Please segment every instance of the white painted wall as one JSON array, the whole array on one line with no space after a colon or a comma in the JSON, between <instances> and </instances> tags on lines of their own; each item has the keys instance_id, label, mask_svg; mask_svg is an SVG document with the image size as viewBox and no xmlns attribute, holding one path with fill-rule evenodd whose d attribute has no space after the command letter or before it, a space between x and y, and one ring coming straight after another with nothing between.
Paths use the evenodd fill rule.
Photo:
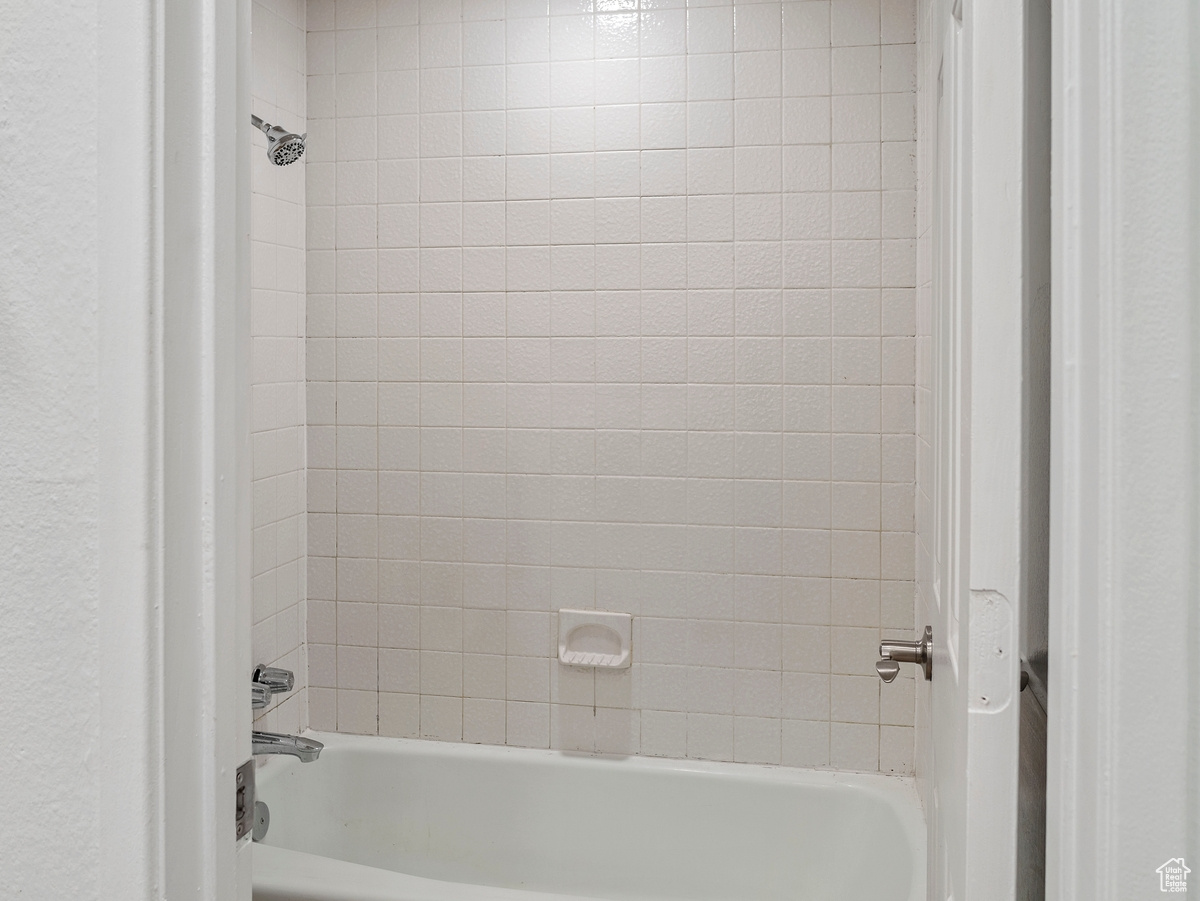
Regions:
<instances>
[{"instance_id":1,"label":"white painted wall","mask_svg":"<svg viewBox=\"0 0 1200 901\"><path fill-rule=\"evenodd\" d=\"M0 268L0 544L0 619L4 624L0 648L0 784L4 785L0 832L4 895L25 898L151 898L158 874L158 764L152 552L149 361L151 336L150 99L151 20L148 5L75 1L45 8L5 3L0 44L0 190L5 210L0 229L5 264Z\"/></svg>"},{"instance_id":2,"label":"white painted wall","mask_svg":"<svg viewBox=\"0 0 1200 901\"><path fill-rule=\"evenodd\" d=\"M0 433L4 435L0 450L0 546L3 550L0 620L4 622L0 667L0 722L5 723L0 758L5 810L27 810L33 815L0 817L5 892L30 898L98 894L100 785L85 761L95 756L101 739L100 578L100 440L98 369L99 217L97 195L96 11L93 3L74 2L46 11L16 5L7 13L0 54L0 192L6 209L0 225L5 261L0 270ZM71 123L71 138L63 141L63 122Z\"/></svg>"}]
</instances>

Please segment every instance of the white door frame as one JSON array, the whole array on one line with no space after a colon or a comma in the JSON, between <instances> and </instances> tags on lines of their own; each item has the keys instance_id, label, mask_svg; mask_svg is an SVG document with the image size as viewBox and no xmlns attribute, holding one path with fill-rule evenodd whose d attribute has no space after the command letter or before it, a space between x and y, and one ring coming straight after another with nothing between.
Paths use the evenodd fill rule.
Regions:
<instances>
[{"instance_id":1,"label":"white door frame","mask_svg":"<svg viewBox=\"0 0 1200 901\"><path fill-rule=\"evenodd\" d=\"M160 297L154 185L158 178L154 150L160 145L154 130L155 83L149 78L156 45L153 3L105 2L98 7L98 146L99 348L98 369L101 430L98 466L101 510L108 512L99 545L100 595L98 634L101 690L100 771L124 776L101 784L100 810L109 822L125 824L123 829L99 827L101 847L98 897L160 898L162 873L161 704L161 589L158 510L157 380L152 371Z\"/></svg>"},{"instance_id":2,"label":"white door frame","mask_svg":"<svg viewBox=\"0 0 1200 901\"><path fill-rule=\"evenodd\" d=\"M1188 720L1196 718L1196 697L1189 698L1189 648L1195 648L1195 457L1196 297L1189 256L1197 247L1191 206L1197 200L1194 116L1197 21L1194 0L1055 0L1053 11L1053 425L1051 499L1051 588L1048 783L1047 897L1055 901L1157 897L1159 864L1187 853L1189 778L1197 776Z\"/></svg>"},{"instance_id":3,"label":"white door frame","mask_svg":"<svg viewBox=\"0 0 1200 901\"><path fill-rule=\"evenodd\" d=\"M249 757L249 623L248 236L248 92L249 4L244 0L101 0L97 10L100 257L100 360L102 510L100 646L104 771L124 777L102 786L100 898L249 899L249 853L234 841L235 766Z\"/></svg>"}]
</instances>

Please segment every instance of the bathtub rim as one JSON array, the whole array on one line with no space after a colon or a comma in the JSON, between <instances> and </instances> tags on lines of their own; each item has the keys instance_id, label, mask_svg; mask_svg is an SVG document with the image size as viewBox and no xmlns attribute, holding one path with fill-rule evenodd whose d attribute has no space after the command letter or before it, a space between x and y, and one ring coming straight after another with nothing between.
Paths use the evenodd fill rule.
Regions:
<instances>
[{"instance_id":1,"label":"bathtub rim","mask_svg":"<svg viewBox=\"0 0 1200 901\"><path fill-rule=\"evenodd\" d=\"M324 754L350 750L401 756L425 756L465 760L517 758L582 769L594 767L632 769L637 771L710 775L754 782L849 790L873 796L888 806L897 818L913 855L915 890L919 885L922 897L927 878L927 826L925 813L914 777L872 773L774 765L657 757L482 744L446 741L326 732L307 730L302 735L321 741L325 746ZM299 767L320 766L321 759L304 765L288 757L260 757L255 780L263 787Z\"/></svg>"}]
</instances>

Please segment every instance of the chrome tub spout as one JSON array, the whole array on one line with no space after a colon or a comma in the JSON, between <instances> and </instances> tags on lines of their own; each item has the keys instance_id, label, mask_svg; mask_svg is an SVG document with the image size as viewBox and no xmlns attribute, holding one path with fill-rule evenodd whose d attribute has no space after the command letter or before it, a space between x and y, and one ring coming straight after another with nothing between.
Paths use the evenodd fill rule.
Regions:
<instances>
[{"instance_id":1,"label":"chrome tub spout","mask_svg":"<svg viewBox=\"0 0 1200 901\"><path fill-rule=\"evenodd\" d=\"M317 760L324 746L321 742L296 736L256 731L252 734L253 755L291 755L306 763Z\"/></svg>"}]
</instances>

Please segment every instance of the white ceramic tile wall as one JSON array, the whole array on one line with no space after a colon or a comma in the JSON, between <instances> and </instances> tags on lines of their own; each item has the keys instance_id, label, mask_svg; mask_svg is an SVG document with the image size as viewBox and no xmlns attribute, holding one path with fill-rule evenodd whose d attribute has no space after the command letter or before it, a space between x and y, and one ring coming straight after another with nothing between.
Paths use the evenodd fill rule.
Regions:
<instances>
[{"instance_id":1,"label":"white ceramic tile wall","mask_svg":"<svg viewBox=\"0 0 1200 901\"><path fill-rule=\"evenodd\" d=\"M873 667L880 634L912 632L914 595L915 60L913 0L810 0L752 3L602 0L313 0L308 5L308 376L310 717L318 728L452 740L901 772L912 771L914 686L910 675L881 695ZM557 608L596 606L635 614L634 668L618 673L564 668L553 659Z\"/></svg>"},{"instance_id":2,"label":"white ceramic tile wall","mask_svg":"<svg viewBox=\"0 0 1200 901\"><path fill-rule=\"evenodd\" d=\"M256 662L276 663L296 671L298 688L258 716L264 728L292 731L306 726L305 594L306 491L304 434L305 182L303 164L280 168L268 163L265 136L255 131L251 153L252 327L253 603L253 651ZM253 113L301 133L305 128L306 5L303 0L254 0L252 9Z\"/></svg>"}]
</instances>

